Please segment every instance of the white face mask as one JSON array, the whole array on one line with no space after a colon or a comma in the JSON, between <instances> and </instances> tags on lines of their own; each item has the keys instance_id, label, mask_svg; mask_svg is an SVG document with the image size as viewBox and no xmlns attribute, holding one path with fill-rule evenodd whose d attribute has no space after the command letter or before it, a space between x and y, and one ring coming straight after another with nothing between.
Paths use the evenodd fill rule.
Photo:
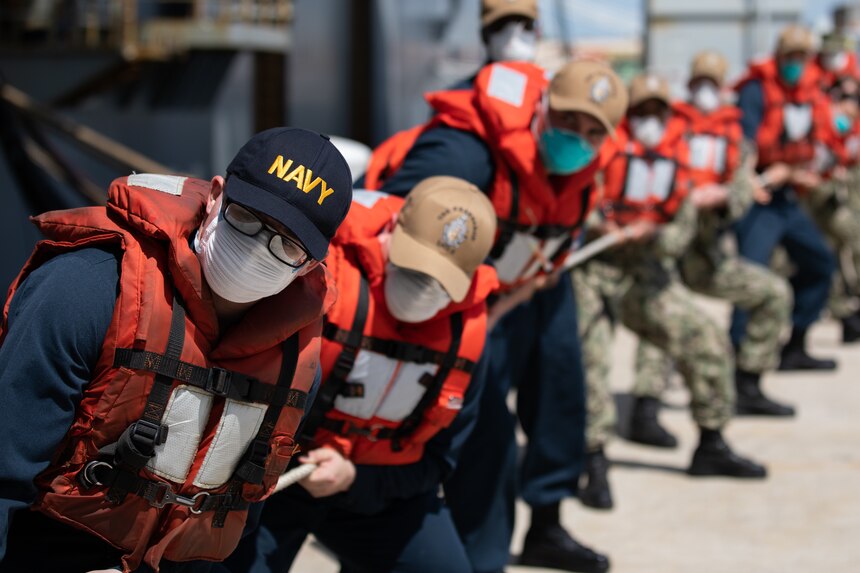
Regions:
<instances>
[{"instance_id":1,"label":"white face mask","mask_svg":"<svg viewBox=\"0 0 860 573\"><path fill-rule=\"evenodd\" d=\"M837 72L844 69L848 62L848 56L846 52L838 52L834 53L829 53L824 55L822 59L823 67L829 71L833 72Z\"/></svg>"},{"instance_id":2,"label":"white face mask","mask_svg":"<svg viewBox=\"0 0 860 573\"><path fill-rule=\"evenodd\" d=\"M713 85L709 83L704 83L695 89L692 93L692 102L701 112L709 113L717 109L721 103L719 90Z\"/></svg>"},{"instance_id":3,"label":"white face mask","mask_svg":"<svg viewBox=\"0 0 860 573\"><path fill-rule=\"evenodd\" d=\"M526 30L526 24L521 21L511 21L500 30L489 36L487 48L489 59L494 62L511 61L534 61L536 49L537 37L535 30Z\"/></svg>"},{"instance_id":4,"label":"white face mask","mask_svg":"<svg viewBox=\"0 0 860 573\"><path fill-rule=\"evenodd\" d=\"M665 130L665 124L656 116L651 115L644 117L635 117L631 118L630 123L634 138L647 148L654 148L662 141Z\"/></svg>"},{"instance_id":5,"label":"white face mask","mask_svg":"<svg viewBox=\"0 0 860 573\"><path fill-rule=\"evenodd\" d=\"M386 269L384 289L385 300L390 314L398 320L407 323L420 323L428 320L450 304L451 300L444 288L434 279L422 273L400 268L388 262Z\"/></svg>"},{"instance_id":6,"label":"white face mask","mask_svg":"<svg viewBox=\"0 0 860 573\"><path fill-rule=\"evenodd\" d=\"M269 251L268 244L272 234L265 229L256 235L250 237L239 232L227 223L220 214L207 227L199 232L194 245L208 285L217 295L231 302L240 303L254 302L281 292L297 277L300 270L291 267L280 261Z\"/></svg>"}]
</instances>

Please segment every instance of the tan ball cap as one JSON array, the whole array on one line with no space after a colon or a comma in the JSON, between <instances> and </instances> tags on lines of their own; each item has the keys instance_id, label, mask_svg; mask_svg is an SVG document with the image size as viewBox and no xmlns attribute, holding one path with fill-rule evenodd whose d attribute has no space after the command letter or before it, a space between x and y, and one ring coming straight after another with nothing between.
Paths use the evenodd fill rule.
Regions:
<instances>
[{"instance_id":1,"label":"tan ball cap","mask_svg":"<svg viewBox=\"0 0 860 573\"><path fill-rule=\"evenodd\" d=\"M396 266L430 275L439 282L454 302L461 302L468 292L476 269L488 256L494 242L496 231L496 215L491 202L477 187L459 178L444 176L436 176L423 180L411 190L400 212L390 243L389 261Z\"/></svg>"},{"instance_id":2,"label":"tan ball cap","mask_svg":"<svg viewBox=\"0 0 860 573\"><path fill-rule=\"evenodd\" d=\"M830 32L822 36L820 50L823 53L834 53L842 51L848 51L853 50L854 46L850 38L843 34L836 32Z\"/></svg>"},{"instance_id":3,"label":"tan ball cap","mask_svg":"<svg viewBox=\"0 0 860 573\"><path fill-rule=\"evenodd\" d=\"M630 107L633 108L646 101L651 99L655 99L661 101L667 105L671 105L671 93L669 84L665 79L657 75L649 73L643 73L633 78L630 85Z\"/></svg>"},{"instance_id":4,"label":"tan ball cap","mask_svg":"<svg viewBox=\"0 0 860 573\"><path fill-rule=\"evenodd\" d=\"M719 86L723 85L728 66L727 60L720 54L714 51L704 51L697 54L692 61L690 76L691 81L696 79L703 78L711 79Z\"/></svg>"},{"instance_id":5,"label":"tan ball cap","mask_svg":"<svg viewBox=\"0 0 860 573\"><path fill-rule=\"evenodd\" d=\"M537 0L483 0L481 6L481 25L485 28L494 22L508 16L520 16L534 20L538 19L538 11Z\"/></svg>"},{"instance_id":6,"label":"tan ball cap","mask_svg":"<svg viewBox=\"0 0 860 573\"><path fill-rule=\"evenodd\" d=\"M783 55L795 52L812 52L814 42L812 33L805 27L798 25L789 25L780 34L777 44L776 55Z\"/></svg>"},{"instance_id":7,"label":"tan ball cap","mask_svg":"<svg viewBox=\"0 0 860 573\"><path fill-rule=\"evenodd\" d=\"M555 74L549 86L549 107L556 111L579 111L593 116L602 123L610 135L614 135L615 128L626 113L628 101L627 93L621 78L607 65L596 61L579 60L568 63Z\"/></svg>"}]
</instances>

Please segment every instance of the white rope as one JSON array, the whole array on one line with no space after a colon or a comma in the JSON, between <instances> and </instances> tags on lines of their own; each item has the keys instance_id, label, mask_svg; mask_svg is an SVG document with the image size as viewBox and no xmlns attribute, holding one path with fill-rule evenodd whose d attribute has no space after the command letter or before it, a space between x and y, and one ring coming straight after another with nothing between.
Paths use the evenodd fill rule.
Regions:
<instances>
[{"instance_id":1,"label":"white rope","mask_svg":"<svg viewBox=\"0 0 860 573\"><path fill-rule=\"evenodd\" d=\"M303 464L288 471L279 477L279 478L273 493L277 493L298 482L307 477L317 468L317 464L310 463L308 464Z\"/></svg>"},{"instance_id":2,"label":"white rope","mask_svg":"<svg viewBox=\"0 0 860 573\"><path fill-rule=\"evenodd\" d=\"M570 270L602 252L616 245L619 241L620 237L618 233L609 233L585 245L580 249L572 253L565 261L563 267L564 271Z\"/></svg>"}]
</instances>

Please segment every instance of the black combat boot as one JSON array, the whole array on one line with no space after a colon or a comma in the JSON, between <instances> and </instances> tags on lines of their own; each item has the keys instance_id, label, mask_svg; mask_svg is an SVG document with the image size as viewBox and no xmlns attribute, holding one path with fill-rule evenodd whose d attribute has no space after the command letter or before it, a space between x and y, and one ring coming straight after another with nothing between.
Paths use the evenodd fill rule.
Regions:
<instances>
[{"instance_id":1,"label":"black combat boot","mask_svg":"<svg viewBox=\"0 0 860 573\"><path fill-rule=\"evenodd\" d=\"M634 405L629 432L627 437L630 441L661 448L677 448L677 439L659 424L657 416L660 405L659 399L651 397L637 397Z\"/></svg>"},{"instance_id":2,"label":"black combat boot","mask_svg":"<svg viewBox=\"0 0 860 573\"><path fill-rule=\"evenodd\" d=\"M836 367L836 361L828 359L817 359L810 356L806 351L806 329L795 327L792 332L791 338L782 351L781 359L779 367L780 371L805 370L834 370Z\"/></svg>"},{"instance_id":3,"label":"black combat boot","mask_svg":"<svg viewBox=\"0 0 860 573\"><path fill-rule=\"evenodd\" d=\"M692 476L724 476L740 478L766 478L766 468L750 460L740 457L731 450L724 440L720 431L701 428L701 436L699 445L694 453L691 465L688 470L688 474Z\"/></svg>"},{"instance_id":4,"label":"black combat boot","mask_svg":"<svg viewBox=\"0 0 860 573\"><path fill-rule=\"evenodd\" d=\"M781 404L770 399L763 394L760 385L760 374L745 371L738 369L735 375L735 379L737 392L736 411L738 415L751 415L785 417L795 416L795 409L791 406Z\"/></svg>"},{"instance_id":5,"label":"black combat boot","mask_svg":"<svg viewBox=\"0 0 860 573\"><path fill-rule=\"evenodd\" d=\"M610 564L608 558L580 544L561 526L559 519L559 503L546 506L533 507L531 526L527 534L519 561L519 565L555 569L583 573L603 573L609 570Z\"/></svg>"},{"instance_id":6,"label":"black combat boot","mask_svg":"<svg viewBox=\"0 0 860 573\"><path fill-rule=\"evenodd\" d=\"M613 500L607 476L609 464L602 448L595 451L588 453L586 458L585 475L586 485L579 491L579 498L582 504L592 508L605 510L613 508Z\"/></svg>"},{"instance_id":7,"label":"black combat boot","mask_svg":"<svg viewBox=\"0 0 860 573\"><path fill-rule=\"evenodd\" d=\"M852 343L860 340L860 316L856 313L845 318L841 319L842 327L842 335L843 343Z\"/></svg>"}]
</instances>

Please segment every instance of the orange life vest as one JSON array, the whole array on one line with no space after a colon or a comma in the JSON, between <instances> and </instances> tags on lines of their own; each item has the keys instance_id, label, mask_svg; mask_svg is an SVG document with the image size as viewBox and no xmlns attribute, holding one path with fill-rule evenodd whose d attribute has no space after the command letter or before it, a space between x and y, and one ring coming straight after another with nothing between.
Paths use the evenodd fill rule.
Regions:
<instances>
[{"instance_id":1,"label":"orange life vest","mask_svg":"<svg viewBox=\"0 0 860 573\"><path fill-rule=\"evenodd\" d=\"M816 159L818 171L825 176L830 176L836 167L841 166L850 168L860 164L860 122L855 121L850 131L844 134L840 134L835 127L834 118L830 108L826 106L821 115L816 121L816 138L819 143Z\"/></svg>"},{"instance_id":2,"label":"orange life vest","mask_svg":"<svg viewBox=\"0 0 860 573\"><path fill-rule=\"evenodd\" d=\"M740 165L740 148L742 137L742 130L740 125L741 111L733 106L723 106L710 113L706 114L690 103L677 101L673 106L673 112L676 117L686 122L685 136L689 151L689 171L693 187L709 183L725 184L731 180L735 171Z\"/></svg>"},{"instance_id":3,"label":"orange life vest","mask_svg":"<svg viewBox=\"0 0 860 573\"><path fill-rule=\"evenodd\" d=\"M436 112L431 122L394 135L374 151L366 176L366 188L380 189L387 178L398 170L418 137L427 130L442 125L473 133L488 146L495 162L494 179L488 193L499 219L497 240L491 255L503 288L509 288L563 263L570 252L573 236L581 227L597 200L597 194L592 191L599 164L597 158L581 171L569 176L550 176L544 168L531 126L538 106L548 85L545 70L523 62L490 63L477 74L473 90L445 91L428 94L427 99Z\"/></svg>"},{"instance_id":4,"label":"orange life vest","mask_svg":"<svg viewBox=\"0 0 860 573\"><path fill-rule=\"evenodd\" d=\"M121 253L119 296L91 382L86 387L72 425L48 467L35 481L40 493L33 507L53 518L89 532L126 552L123 558L124 571L134 570L144 561L156 570L162 558L174 561L225 559L240 540L250 502L267 497L293 454L296 430L318 365L322 316L336 296L330 278L322 266L295 280L284 292L253 305L240 322L222 334L202 271L189 239L203 220L210 184L200 180L145 174L114 180L106 206L45 213L34 220L45 236L13 284L5 306L0 337L5 336L10 301L26 276L52 257L83 247L104 247Z\"/></svg>"},{"instance_id":5,"label":"orange life vest","mask_svg":"<svg viewBox=\"0 0 860 573\"><path fill-rule=\"evenodd\" d=\"M808 64L797 86L788 87L780 78L775 59L770 59L763 62L751 64L747 74L738 84L737 90L750 81L759 80L764 100L764 116L756 137L758 156L758 166L762 169L776 162L781 162L793 165L808 163L814 158L814 125L816 114L820 114L824 101L818 85L818 76L814 67Z\"/></svg>"},{"instance_id":6,"label":"orange life vest","mask_svg":"<svg viewBox=\"0 0 860 573\"><path fill-rule=\"evenodd\" d=\"M672 219L690 190L690 178L688 170L688 148L684 138L685 122L673 115L667 123L664 137L658 146L650 151L632 137L628 120L623 121L617 131L617 138L612 148L604 154L604 197L601 207L607 219L624 226L638 220L649 220L662 224Z\"/></svg>"},{"instance_id":7,"label":"orange life vest","mask_svg":"<svg viewBox=\"0 0 860 573\"><path fill-rule=\"evenodd\" d=\"M403 203L402 199L372 191L356 192L352 208L333 242L328 264L337 282L340 294L337 302L326 317L321 357L324 381L306 424L306 433L316 446L326 445L340 450L355 463L377 465L401 465L415 462L422 457L426 442L451 423L459 411L474 368L483 350L486 333L486 299L498 286L494 270L485 264L478 268L464 301L450 305L428 321L416 324L400 322L388 312L384 297L384 270L386 261L378 237L382 232L392 229L392 222Z\"/></svg>"}]
</instances>

